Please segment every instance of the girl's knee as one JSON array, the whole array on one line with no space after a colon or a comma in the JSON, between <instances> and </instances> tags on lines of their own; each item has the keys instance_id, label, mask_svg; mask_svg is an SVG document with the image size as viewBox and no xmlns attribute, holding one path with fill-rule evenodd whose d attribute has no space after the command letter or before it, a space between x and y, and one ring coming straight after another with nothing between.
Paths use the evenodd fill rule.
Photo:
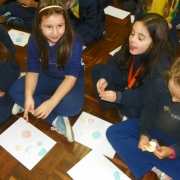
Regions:
<instances>
[{"instance_id":1,"label":"girl's knee","mask_svg":"<svg viewBox=\"0 0 180 180\"><path fill-rule=\"evenodd\" d=\"M120 127L121 122L116 124L115 124L109 127L108 128L106 131L106 136L109 141L110 141L116 137L119 133L119 131L122 132L121 129L121 125Z\"/></svg>"},{"instance_id":2,"label":"girl's knee","mask_svg":"<svg viewBox=\"0 0 180 180\"><path fill-rule=\"evenodd\" d=\"M24 77L23 77L19 79L18 79L12 83L8 90L9 94L11 97L15 96L20 93L23 94L24 94L24 90L25 86L24 81Z\"/></svg>"}]
</instances>

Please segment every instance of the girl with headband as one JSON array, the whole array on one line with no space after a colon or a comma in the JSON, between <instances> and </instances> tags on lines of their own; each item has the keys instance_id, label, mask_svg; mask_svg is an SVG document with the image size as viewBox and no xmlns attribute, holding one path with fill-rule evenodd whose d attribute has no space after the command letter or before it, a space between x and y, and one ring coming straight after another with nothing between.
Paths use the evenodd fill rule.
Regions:
<instances>
[{"instance_id":1,"label":"girl with headband","mask_svg":"<svg viewBox=\"0 0 180 180\"><path fill-rule=\"evenodd\" d=\"M29 121L28 113L32 113L37 118L45 121L53 125L52 129L65 136L66 136L69 142L73 142L73 132L68 117L76 115L81 111L83 105L84 99L85 82L84 81L84 64L82 58L82 43L72 30L66 9L60 0L41 0L38 6L35 18L35 21L33 33L29 38L27 54L27 72L25 78L23 77L16 81L11 87L9 91L13 99L16 103L13 109L13 114L20 112L24 109L24 118Z\"/></svg>"}]
</instances>

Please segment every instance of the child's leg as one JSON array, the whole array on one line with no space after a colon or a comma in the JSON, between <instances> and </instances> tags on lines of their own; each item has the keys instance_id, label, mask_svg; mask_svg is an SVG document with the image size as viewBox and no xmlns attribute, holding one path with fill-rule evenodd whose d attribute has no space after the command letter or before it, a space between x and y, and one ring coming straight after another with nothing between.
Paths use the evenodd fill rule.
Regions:
<instances>
[{"instance_id":1,"label":"child's leg","mask_svg":"<svg viewBox=\"0 0 180 180\"><path fill-rule=\"evenodd\" d=\"M84 77L79 77L81 78L78 78L76 83L72 90L67 94L53 110L50 114L46 119L46 121L50 123L50 124L55 120L58 115L63 116L67 116L67 117L75 115L79 113L82 108L84 100L84 94L85 86ZM49 77L42 73L42 74L39 75L38 82L33 96L35 103L35 108L36 108L41 105L44 101L48 100L51 96L56 90L62 82L64 80L60 80ZM25 99L24 100L25 85L24 76L16 81L12 84L9 90L11 97L13 98L14 102L18 104L19 106L24 107L24 103Z\"/></svg>"},{"instance_id":2,"label":"child's leg","mask_svg":"<svg viewBox=\"0 0 180 180\"><path fill-rule=\"evenodd\" d=\"M24 77L17 79L9 88L9 93L14 102L16 103L23 108L24 108L24 99L25 83L25 77Z\"/></svg>"},{"instance_id":3,"label":"child's leg","mask_svg":"<svg viewBox=\"0 0 180 180\"><path fill-rule=\"evenodd\" d=\"M152 162L154 165L156 167L166 174L172 178L172 179L177 180L180 178L180 173L179 169L180 165L180 158L175 159L173 160L166 158L161 160L159 159L154 159Z\"/></svg>"},{"instance_id":4,"label":"child's leg","mask_svg":"<svg viewBox=\"0 0 180 180\"><path fill-rule=\"evenodd\" d=\"M54 120L58 115L60 116L64 116L68 117L77 115L81 110L83 106L84 102L84 98L85 84L84 77L79 77L77 80L75 85L72 89L60 102L53 110L53 112L47 117L45 121L46 121L51 124ZM48 97L42 96L41 97L42 99L46 99ZM54 117L55 115L55 118Z\"/></svg>"},{"instance_id":5,"label":"child's leg","mask_svg":"<svg viewBox=\"0 0 180 180\"><path fill-rule=\"evenodd\" d=\"M153 166L151 163L152 160L154 155L151 153L147 152L143 152L138 148L139 136L140 136L138 127L139 119L131 119L126 121L120 122L109 127L106 132L107 138L112 146L115 150L117 153L127 165L130 169L136 178L139 178L146 174L147 172L151 170Z\"/></svg>"}]
</instances>

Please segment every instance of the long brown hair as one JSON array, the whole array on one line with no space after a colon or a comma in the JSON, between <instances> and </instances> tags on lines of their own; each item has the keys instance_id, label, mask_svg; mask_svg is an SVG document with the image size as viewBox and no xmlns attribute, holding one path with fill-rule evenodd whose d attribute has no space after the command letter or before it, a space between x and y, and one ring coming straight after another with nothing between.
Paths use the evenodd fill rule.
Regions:
<instances>
[{"instance_id":1,"label":"long brown hair","mask_svg":"<svg viewBox=\"0 0 180 180\"><path fill-rule=\"evenodd\" d=\"M140 62L141 67L142 67L139 75L137 76L135 85L132 87L137 87L141 86L144 82L146 78L147 73L149 73L152 69L152 72L154 68L157 63L158 59L162 53L162 52L166 53L165 52L169 53L170 56L174 57L174 53L173 44L170 37L170 34L167 22L163 17L157 14L153 13L149 13L141 16L133 23L140 22L142 22L145 27L149 33L151 38L152 38L152 47L146 52L144 54ZM122 53L120 57L119 58L118 64L120 69L127 71L129 71L130 64L131 62L132 56L129 51L129 42L128 37L122 47Z\"/></svg>"},{"instance_id":2,"label":"long brown hair","mask_svg":"<svg viewBox=\"0 0 180 180\"><path fill-rule=\"evenodd\" d=\"M177 0L168 0L165 4L163 8L162 7L163 13L164 14L162 14L164 18L165 18L169 16L170 10L171 8L175 9L177 7L175 7L177 3ZM139 0L139 4L137 8L138 12L140 9L141 8L142 8L144 12L145 11L147 10L151 7L153 0Z\"/></svg>"},{"instance_id":3,"label":"long brown hair","mask_svg":"<svg viewBox=\"0 0 180 180\"><path fill-rule=\"evenodd\" d=\"M66 63L71 55L72 45L74 40L73 31L72 26L71 28L70 22L66 9L63 4L61 0L41 0L39 3L36 11L35 20L33 32L35 36L35 38L39 47L41 62L41 66L43 70L47 70L49 65L49 60L48 62L49 54L48 47L46 38L44 36L39 26L40 26L41 21L43 16L50 16L53 14L60 14L64 17L65 21L65 31L62 37L61 38L56 51L57 59L57 63L58 69L64 69L64 67ZM47 8L44 7L52 6L61 6L63 8L53 7L45 9ZM45 8L42 12L41 10L44 8Z\"/></svg>"},{"instance_id":4,"label":"long brown hair","mask_svg":"<svg viewBox=\"0 0 180 180\"><path fill-rule=\"evenodd\" d=\"M0 62L4 62L10 59L11 58L11 54L7 48L6 48L2 42L0 42Z\"/></svg>"}]
</instances>

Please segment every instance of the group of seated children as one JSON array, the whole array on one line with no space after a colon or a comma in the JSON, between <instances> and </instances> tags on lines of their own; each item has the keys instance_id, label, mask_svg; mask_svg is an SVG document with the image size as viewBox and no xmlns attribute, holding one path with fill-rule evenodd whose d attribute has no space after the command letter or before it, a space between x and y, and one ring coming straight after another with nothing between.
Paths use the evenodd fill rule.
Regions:
<instances>
[{"instance_id":1,"label":"group of seated children","mask_svg":"<svg viewBox=\"0 0 180 180\"><path fill-rule=\"evenodd\" d=\"M91 73L93 82L96 90L99 103L102 109L115 107L121 116L126 116L128 120L112 125L108 128L106 134L110 143L117 153L128 166L136 178L140 178L151 170L155 171L161 180L170 179L178 180L180 173L178 169L180 165L180 113L177 111L180 106L180 59L175 59L176 49L172 39L166 19L160 15L155 13L145 13L137 18L133 24L129 35L119 51L104 64L98 64L93 67ZM0 89L2 93L2 97L0 97L0 112L5 114L0 121L2 124L11 114L11 109L14 115L23 111L23 117L29 122L29 113L33 114L37 119L43 120L52 125L51 129L66 137L69 142L73 142L74 138L69 117L77 115L83 109L85 91L84 68L84 63L82 57L82 47L83 43L88 44L95 39L100 40L100 31L96 35L93 24L95 20L89 20L89 25L93 27L90 32L87 26L83 24L79 28L75 25L80 20L89 19L83 14L85 9L94 11L94 7L100 14L99 6L93 1L87 0L87 4L83 1L67 0L41 0L38 4L34 20L33 31L29 39L27 49L27 71L26 75L18 79L20 75L20 67L14 62L15 52L15 48L6 31L1 27L0 42ZM153 152L147 152L150 142L155 138L157 144ZM104 23L104 19L92 13L98 22ZM89 34L89 38L80 34L85 32ZM157 143L163 141L162 145Z\"/></svg>"}]
</instances>

